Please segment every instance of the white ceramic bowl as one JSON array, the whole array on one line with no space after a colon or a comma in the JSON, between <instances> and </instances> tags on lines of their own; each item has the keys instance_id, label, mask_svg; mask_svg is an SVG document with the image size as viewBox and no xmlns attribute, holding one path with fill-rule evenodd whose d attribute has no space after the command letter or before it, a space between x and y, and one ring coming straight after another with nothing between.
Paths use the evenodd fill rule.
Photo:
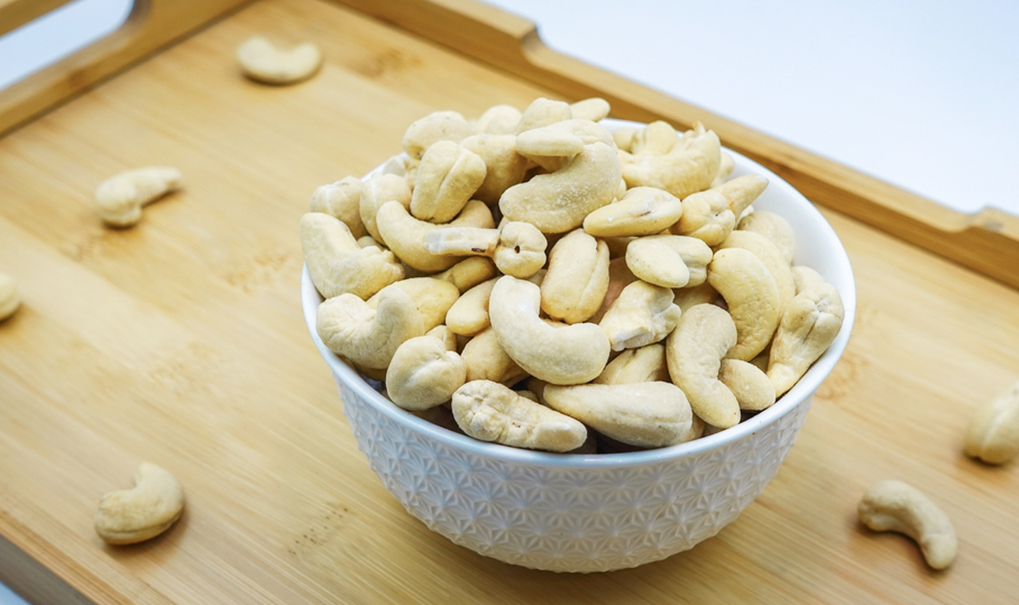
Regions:
<instances>
[{"instance_id":1,"label":"white ceramic bowl","mask_svg":"<svg viewBox=\"0 0 1019 605\"><path fill-rule=\"evenodd\" d=\"M855 315L856 291L849 259L835 232L810 202L781 178L753 161L730 151L735 160L734 176L756 172L767 177L771 183L753 207L784 215L797 233L795 264L813 267L839 290L846 311L841 333L803 378L770 408L725 431L681 445L639 452L589 455L542 453L482 442L434 425L395 406L324 346L315 329L317 307L322 301L305 268L302 279L302 306L310 334L337 381L345 412L361 449L373 469L396 498L431 529L480 554L527 567L553 571L592 572L634 567L679 553L718 533L758 496L773 477L792 446L818 387L833 369L848 342Z\"/></svg>"}]
</instances>

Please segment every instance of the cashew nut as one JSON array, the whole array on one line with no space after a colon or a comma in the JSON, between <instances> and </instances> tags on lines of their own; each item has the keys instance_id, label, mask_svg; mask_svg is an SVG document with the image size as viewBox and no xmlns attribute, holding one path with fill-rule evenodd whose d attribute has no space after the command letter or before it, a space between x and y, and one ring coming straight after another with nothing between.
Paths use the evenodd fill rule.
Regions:
<instances>
[{"instance_id":1,"label":"cashew nut","mask_svg":"<svg viewBox=\"0 0 1019 605\"><path fill-rule=\"evenodd\" d=\"M547 241L543 234L535 227L527 222L505 221L499 229L488 229L456 227L445 227L427 232L424 239L424 246L433 255L483 255L493 257L496 267L505 274L521 278L527 278L535 274L544 264L546 259L545 252Z\"/></svg>"},{"instance_id":2,"label":"cashew nut","mask_svg":"<svg viewBox=\"0 0 1019 605\"><path fill-rule=\"evenodd\" d=\"M743 212L763 191L767 185L767 179L756 175L745 175L726 182L717 187L693 194L683 199L683 214L680 219L672 228L673 233L695 237L703 240L710 246L717 246L731 233Z\"/></svg>"},{"instance_id":3,"label":"cashew nut","mask_svg":"<svg viewBox=\"0 0 1019 605\"><path fill-rule=\"evenodd\" d=\"M405 209L409 209L411 201L411 188L406 178L393 174L374 174L362 183L359 205L359 215L366 231L377 241L384 241L377 226L377 215L382 205L390 201L398 201Z\"/></svg>"},{"instance_id":4,"label":"cashew nut","mask_svg":"<svg viewBox=\"0 0 1019 605\"><path fill-rule=\"evenodd\" d=\"M444 323L447 312L458 299L460 294L456 286L447 281L425 276L420 277L404 279L388 285L366 301L370 307L376 308L385 290L397 288L403 290L409 294L417 307L421 315L425 332L429 331L435 327Z\"/></svg>"},{"instance_id":5,"label":"cashew nut","mask_svg":"<svg viewBox=\"0 0 1019 605\"><path fill-rule=\"evenodd\" d=\"M639 131L633 128L618 128L611 133L618 149L633 153L633 145Z\"/></svg>"},{"instance_id":6,"label":"cashew nut","mask_svg":"<svg viewBox=\"0 0 1019 605\"><path fill-rule=\"evenodd\" d=\"M544 127L557 122L571 119L573 115L569 105L565 102L552 100L545 98L537 98L524 110L514 130L514 134L519 134L532 129Z\"/></svg>"},{"instance_id":7,"label":"cashew nut","mask_svg":"<svg viewBox=\"0 0 1019 605\"><path fill-rule=\"evenodd\" d=\"M792 271L782 252L770 241L758 233L737 230L732 232L720 245L718 249L733 248L742 248L754 253L764 264L768 271L774 279L779 292L779 308L781 312L797 293Z\"/></svg>"},{"instance_id":8,"label":"cashew nut","mask_svg":"<svg viewBox=\"0 0 1019 605\"><path fill-rule=\"evenodd\" d=\"M739 248L730 248L717 251L708 267L708 281L725 300L738 332L737 342L726 357L748 361L761 352L772 339L781 317L778 287L762 261L752 252Z\"/></svg>"},{"instance_id":9,"label":"cashew nut","mask_svg":"<svg viewBox=\"0 0 1019 605\"><path fill-rule=\"evenodd\" d=\"M445 271L435 274L433 277L447 281L454 284L463 293L475 286L497 275L496 269L491 259L482 257L470 257L460 261Z\"/></svg>"},{"instance_id":10,"label":"cashew nut","mask_svg":"<svg viewBox=\"0 0 1019 605\"><path fill-rule=\"evenodd\" d=\"M504 191L514 185L521 183L525 178L528 166L528 160L516 152L516 136L509 134L482 134L465 138L459 143L462 147L476 154L484 161L486 168L484 179L474 194L475 198L491 205L496 205Z\"/></svg>"},{"instance_id":11,"label":"cashew nut","mask_svg":"<svg viewBox=\"0 0 1019 605\"><path fill-rule=\"evenodd\" d=\"M756 411L766 409L775 403L776 397L775 388L765 372L749 362L733 359L722 359L718 379L735 395L741 410Z\"/></svg>"},{"instance_id":12,"label":"cashew nut","mask_svg":"<svg viewBox=\"0 0 1019 605\"><path fill-rule=\"evenodd\" d=\"M345 223L327 214L313 212L303 215L300 224L300 235L304 258L312 281L323 297L329 298L350 292L365 300L387 285L404 278L404 272L392 252L374 247L361 248L353 237Z\"/></svg>"},{"instance_id":13,"label":"cashew nut","mask_svg":"<svg viewBox=\"0 0 1019 605\"><path fill-rule=\"evenodd\" d=\"M586 384L570 386L547 385L543 393L544 400L549 407L580 421L602 434L621 442L642 447L660 447L676 443L691 429L692 417L691 408L683 391L672 383L664 382L645 382L632 384Z\"/></svg>"},{"instance_id":14,"label":"cashew nut","mask_svg":"<svg viewBox=\"0 0 1019 605\"><path fill-rule=\"evenodd\" d=\"M593 323L599 323L607 311L618 297L623 288L638 279L630 270L625 261L625 258L617 258L611 260L609 264L609 280L606 293L602 304L598 311L589 319Z\"/></svg>"},{"instance_id":15,"label":"cashew nut","mask_svg":"<svg viewBox=\"0 0 1019 605\"><path fill-rule=\"evenodd\" d=\"M486 110L477 121L476 128L479 133L505 135L503 134L515 135L517 126L522 116L522 112L518 109L509 105L502 104L493 106Z\"/></svg>"},{"instance_id":16,"label":"cashew nut","mask_svg":"<svg viewBox=\"0 0 1019 605\"><path fill-rule=\"evenodd\" d=\"M593 384L626 384L661 381L670 382L666 361L665 348L662 344L651 344L646 346L623 351L608 363L602 373L594 379Z\"/></svg>"},{"instance_id":17,"label":"cashew nut","mask_svg":"<svg viewBox=\"0 0 1019 605\"><path fill-rule=\"evenodd\" d=\"M917 542L928 565L935 569L944 569L950 566L957 556L958 542L954 528L948 516L920 491L904 482L893 480L884 480L873 485L864 494L857 507L858 516L865 525L875 531L893 531L905 534Z\"/></svg>"},{"instance_id":18,"label":"cashew nut","mask_svg":"<svg viewBox=\"0 0 1019 605\"><path fill-rule=\"evenodd\" d=\"M618 151L623 177L629 187L648 186L662 189L683 200L689 195L708 188L718 172L720 161L720 142L714 131L706 131L701 123L696 123L693 129L685 133L665 152L660 151L665 147L655 142L641 146L634 142L635 152ZM645 128L645 140L648 131L654 124Z\"/></svg>"},{"instance_id":19,"label":"cashew nut","mask_svg":"<svg viewBox=\"0 0 1019 605\"><path fill-rule=\"evenodd\" d=\"M605 367L610 351L609 339L598 325L590 323L579 323L556 328L539 318L540 288L535 284L509 276L503 276L495 283L489 305L490 320L499 342L510 358L531 375L553 384L566 385L587 382L598 376Z\"/></svg>"},{"instance_id":20,"label":"cashew nut","mask_svg":"<svg viewBox=\"0 0 1019 605\"><path fill-rule=\"evenodd\" d=\"M7 319L15 313L20 305L20 299L14 279L10 276L0 272L0 321Z\"/></svg>"},{"instance_id":21,"label":"cashew nut","mask_svg":"<svg viewBox=\"0 0 1019 605\"><path fill-rule=\"evenodd\" d=\"M692 307L683 313L675 329L666 339L666 358L672 381L684 391L695 414L710 425L721 428L735 426L740 420L740 410L738 401L734 395L718 378L721 360L737 342L737 330L731 316L719 307L709 304L703 304Z\"/></svg>"},{"instance_id":22,"label":"cashew nut","mask_svg":"<svg viewBox=\"0 0 1019 605\"><path fill-rule=\"evenodd\" d=\"M452 410L457 423L465 433L477 439L523 448L562 452L578 449L587 440L587 430L581 422L519 395L511 389L495 382L484 380L467 382L453 393L452 400Z\"/></svg>"},{"instance_id":23,"label":"cashew nut","mask_svg":"<svg viewBox=\"0 0 1019 605\"><path fill-rule=\"evenodd\" d=\"M426 335L434 337L441 341L445 347L447 351L458 351L458 336L445 325L439 325L426 332Z\"/></svg>"},{"instance_id":24,"label":"cashew nut","mask_svg":"<svg viewBox=\"0 0 1019 605\"><path fill-rule=\"evenodd\" d=\"M638 280L623 288L619 295L603 316L599 324L608 337L613 350L618 351L640 347L662 340L675 328L680 318L681 309L673 303L675 293L670 289Z\"/></svg>"},{"instance_id":25,"label":"cashew nut","mask_svg":"<svg viewBox=\"0 0 1019 605\"><path fill-rule=\"evenodd\" d=\"M712 259L712 251L704 242L696 238L673 235L658 235L639 238L630 243L626 251L625 257L627 265L638 278L656 285L668 288L678 288L698 285L704 282L707 276L706 267Z\"/></svg>"},{"instance_id":26,"label":"cashew nut","mask_svg":"<svg viewBox=\"0 0 1019 605\"><path fill-rule=\"evenodd\" d=\"M757 210L740 219L737 226L737 230L754 232L763 236L776 246L788 264L792 263L795 250L795 234L789 222L783 216L767 211Z\"/></svg>"},{"instance_id":27,"label":"cashew nut","mask_svg":"<svg viewBox=\"0 0 1019 605\"><path fill-rule=\"evenodd\" d=\"M980 406L973 415L965 435L965 453L970 456L991 464L1003 464L1016 457L1019 452L1019 381L993 399Z\"/></svg>"},{"instance_id":28,"label":"cashew nut","mask_svg":"<svg viewBox=\"0 0 1019 605\"><path fill-rule=\"evenodd\" d=\"M723 151L720 156L720 163L718 171L709 188L717 187L725 182L734 169L735 165L734 160L732 155Z\"/></svg>"},{"instance_id":29,"label":"cashew nut","mask_svg":"<svg viewBox=\"0 0 1019 605\"><path fill-rule=\"evenodd\" d=\"M388 397L395 404L406 410L422 410L440 405L451 399L453 393L466 382L466 366L462 358L454 351L448 350L445 343L436 337L426 335L408 339L396 349L386 373L385 383Z\"/></svg>"},{"instance_id":30,"label":"cashew nut","mask_svg":"<svg viewBox=\"0 0 1019 605\"><path fill-rule=\"evenodd\" d=\"M541 284L541 309L551 317L571 324L585 321L591 318L601 306L608 288L609 276L609 252L606 244L578 229L562 237L552 248L549 254L548 270Z\"/></svg>"},{"instance_id":31,"label":"cashew nut","mask_svg":"<svg viewBox=\"0 0 1019 605\"><path fill-rule=\"evenodd\" d=\"M680 308L684 312L694 305L708 303L714 303L718 298L718 294L709 282L705 282L697 286L674 289L675 298L674 301Z\"/></svg>"},{"instance_id":32,"label":"cashew nut","mask_svg":"<svg viewBox=\"0 0 1019 605\"><path fill-rule=\"evenodd\" d=\"M129 227L140 221L142 214L142 207L179 188L182 180L182 175L176 168L160 166L152 166L122 172L102 182L95 192L98 213L102 221L108 225L116 227Z\"/></svg>"},{"instance_id":33,"label":"cashew nut","mask_svg":"<svg viewBox=\"0 0 1019 605\"><path fill-rule=\"evenodd\" d=\"M454 111L437 111L417 120L411 124L405 132L402 142L403 150L413 159L420 160L427 149L439 141L450 141L457 143L467 137L475 134L474 130L462 114Z\"/></svg>"},{"instance_id":34,"label":"cashew nut","mask_svg":"<svg viewBox=\"0 0 1019 605\"><path fill-rule=\"evenodd\" d=\"M571 114L574 119L582 119L596 122L608 116L611 110L610 105L606 100L598 97L592 97L570 104Z\"/></svg>"},{"instance_id":35,"label":"cashew nut","mask_svg":"<svg viewBox=\"0 0 1019 605\"><path fill-rule=\"evenodd\" d=\"M136 471L134 488L105 494L100 500L94 520L95 531L105 542L118 545L135 543L150 539L166 531L181 515L184 504L183 492L179 483L168 471L151 463L143 462Z\"/></svg>"},{"instance_id":36,"label":"cashew nut","mask_svg":"<svg viewBox=\"0 0 1019 605\"><path fill-rule=\"evenodd\" d=\"M455 333L466 336L474 336L490 326L488 311L489 299L496 280L494 278L475 286L462 294L449 309L446 315L446 326Z\"/></svg>"},{"instance_id":37,"label":"cashew nut","mask_svg":"<svg viewBox=\"0 0 1019 605\"><path fill-rule=\"evenodd\" d=\"M626 191L624 195L616 201L593 211L584 219L583 227L586 232L594 236L608 237L645 236L659 233L673 225L681 217L683 206L679 199L665 191L649 187L635 187Z\"/></svg>"},{"instance_id":38,"label":"cashew nut","mask_svg":"<svg viewBox=\"0 0 1019 605\"><path fill-rule=\"evenodd\" d=\"M397 348L405 341L425 333L422 316L410 294L399 288L390 288L380 295L376 309L353 294L345 294L325 300L318 308L316 328L320 338L331 351L351 361L358 366L371 369L387 368Z\"/></svg>"},{"instance_id":39,"label":"cashew nut","mask_svg":"<svg viewBox=\"0 0 1019 605\"><path fill-rule=\"evenodd\" d=\"M392 201L384 204L379 210L376 220L382 239L401 260L416 269L426 272L436 272L448 269L460 261L462 257L432 254L425 245L425 237L431 231L447 227L469 227L492 228L494 224L490 210L482 201L470 200L456 219L444 225L439 225L414 218L399 202Z\"/></svg>"},{"instance_id":40,"label":"cashew nut","mask_svg":"<svg viewBox=\"0 0 1019 605\"><path fill-rule=\"evenodd\" d=\"M526 377L527 373L512 360L499 343L495 331L490 327L480 332L468 341L461 352L467 368L467 381L489 380L508 385L515 383Z\"/></svg>"},{"instance_id":41,"label":"cashew nut","mask_svg":"<svg viewBox=\"0 0 1019 605\"><path fill-rule=\"evenodd\" d=\"M680 136L671 125L663 121L653 121L635 133L631 146L631 152L635 154L651 154L660 155L669 153L680 141Z\"/></svg>"},{"instance_id":42,"label":"cashew nut","mask_svg":"<svg viewBox=\"0 0 1019 605\"><path fill-rule=\"evenodd\" d=\"M317 45L307 42L286 50L279 49L266 39L260 36L254 36L245 41L237 50L236 55L243 72L248 78L259 82L278 85L291 84L306 80L318 72L322 63L322 53Z\"/></svg>"},{"instance_id":43,"label":"cashew nut","mask_svg":"<svg viewBox=\"0 0 1019 605\"><path fill-rule=\"evenodd\" d=\"M310 204L310 211L328 214L340 220L346 224L354 238L359 239L365 236L367 232L360 215L360 200L363 181L355 176L348 176L336 182L320 186L313 193Z\"/></svg>"},{"instance_id":44,"label":"cashew nut","mask_svg":"<svg viewBox=\"0 0 1019 605\"><path fill-rule=\"evenodd\" d=\"M481 157L456 143L449 141L438 141L425 151L418 168L409 209L414 218L435 223L446 223L453 219L463 208L485 179L486 167Z\"/></svg>"},{"instance_id":45,"label":"cashew nut","mask_svg":"<svg viewBox=\"0 0 1019 605\"><path fill-rule=\"evenodd\" d=\"M516 136L516 151L548 172L554 172L564 167L570 158L583 151L584 146L598 142L614 147L615 143L610 132L603 127L589 120L570 119L542 127L529 130Z\"/></svg>"}]
</instances>

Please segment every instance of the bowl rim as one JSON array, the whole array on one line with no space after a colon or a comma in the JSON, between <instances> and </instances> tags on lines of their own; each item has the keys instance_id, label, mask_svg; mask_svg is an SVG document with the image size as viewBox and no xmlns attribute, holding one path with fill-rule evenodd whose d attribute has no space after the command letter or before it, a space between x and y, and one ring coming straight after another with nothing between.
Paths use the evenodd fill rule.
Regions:
<instances>
[{"instance_id":1,"label":"bowl rim","mask_svg":"<svg viewBox=\"0 0 1019 605\"><path fill-rule=\"evenodd\" d=\"M849 341L856 315L856 287L851 265L845 247L830 224L811 202L777 174L741 154L723 147L725 151L733 156L737 169L748 169L769 178L769 187L781 188L809 217L825 238L835 242L833 262L844 279L839 291L844 307L844 319L839 333L828 349L796 384L773 405L731 428L681 444L642 451L604 454L580 454L556 453L522 449L478 440L442 427L400 408L384 397L353 369L327 348L316 332L317 307L323 299L312 283L306 266L302 264L301 301L307 327L317 348L336 378L370 404L374 409L405 429L471 454L527 465L562 467L629 467L688 457L741 440L772 424L812 397L814 393L839 361ZM642 123L607 119L601 122L612 130Z\"/></svg>"}]
</instances>

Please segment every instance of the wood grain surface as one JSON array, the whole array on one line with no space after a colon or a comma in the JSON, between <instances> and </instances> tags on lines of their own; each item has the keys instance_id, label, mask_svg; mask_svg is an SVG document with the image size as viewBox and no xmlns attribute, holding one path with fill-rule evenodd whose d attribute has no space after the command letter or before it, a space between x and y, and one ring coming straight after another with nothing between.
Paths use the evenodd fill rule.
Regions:
<instances>
[{"instance_id":1,"label":"wood grain surface","mask_svg":"<svg viewBox=\"0 0 1019 605\"><path fill-rule=\"evenodd\" d=\"M553 600L564 603L1009 603L1019 594L1019 468L977 464L961 455L962 433L973 408L1019 378L1019 292L832 210L824 211L850 252L858 287L857 327L843 359L818 393L799 439L777 477L739 519L696 549L638 569L595 575L560 575L509 566L455 546L406 513L369 469L343 416L334 383L304 327L299 304L300 249L296 226L316 185L363 173L397 151L406 125L432 110L454 109L473 117L497 102L524 106L535 97L555 93L355 11L317 0L261 0L0 139L0 269L19 280L24 307L0 328L0 577L39 602L67 602L69 593L100 603L532 603ZM960 558L945 572L930 572L908 538L866 531L855 519L855 504L867 485L884 478L902 478L928 493L951 517L959 534ZM133 547L106 547L92 531L92 515L102 493L127 487L138 464L146 459L172 471L184 486L188 505L180 522L162 537ZM186 179L182 190L147 207L141 223L128 231L105 230L93 212L92 193L101 180L123 169L155 163L178 166ZM293 87L265 87L241 78L232 54L241 41L258 32L283 43L311 40L322 46L327 62L318 77Z\"/></svg>"}]
</instances>

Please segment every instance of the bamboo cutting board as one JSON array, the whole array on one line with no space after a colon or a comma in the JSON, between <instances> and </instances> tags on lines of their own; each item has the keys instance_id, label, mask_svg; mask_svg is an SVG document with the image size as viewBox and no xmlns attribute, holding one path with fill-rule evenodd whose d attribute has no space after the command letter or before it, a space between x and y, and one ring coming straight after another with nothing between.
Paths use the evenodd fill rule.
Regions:
<instances>
[{"instance_id":1,"label":"bamboo cutting board","mask_svg":"<svg viewBox=\"0 0 1019 605\"><path fill-rule=\"evenodd\" d=\"M473 117L497 102L523 107L537 96L558 96L556 91L352 9L317 0L265 0L252 4L0 139L0 269L18 279L24 302L21 312L0 325L0 579L38 602L153 603L530 603L550 599L570 603L794 602L811 603L1008 603L1019 593L1019 468L982 466L961 455L962 432L974 407L1019 378L1019 291L832 210L824 211L849 251L856 275L859 305L856 326L844 358L819 392L797 443L776 478L738 520L694 550L633 570L586 576L529 571L478 556L427 530L390 496L355 446L330 375L305 330L299 304L300 249L296 227L315 186L366 171L397 151L406 125L432 110L453 109ZM867 485L884 478L902 478L931 495L953 519L960 538L960 558L948 572L930 572L907 538L865 531L855 520L855 504ZM143 459L163 465L182 481L188 501L184 517L170 532L150 542L127 548L106 547L92 531L92 514L102 493L129 486L132 472ZM177 165L185 175L184 189L148 207L139 226L122 232L104 229L92 211L92 192L101 180L123 169L148 164ZM294 87L264 87L242 79L232 57L236 46L258 32L287 43L311 40L322 46L327 62L318 77Z\"/></svg>"}]
</instances>

